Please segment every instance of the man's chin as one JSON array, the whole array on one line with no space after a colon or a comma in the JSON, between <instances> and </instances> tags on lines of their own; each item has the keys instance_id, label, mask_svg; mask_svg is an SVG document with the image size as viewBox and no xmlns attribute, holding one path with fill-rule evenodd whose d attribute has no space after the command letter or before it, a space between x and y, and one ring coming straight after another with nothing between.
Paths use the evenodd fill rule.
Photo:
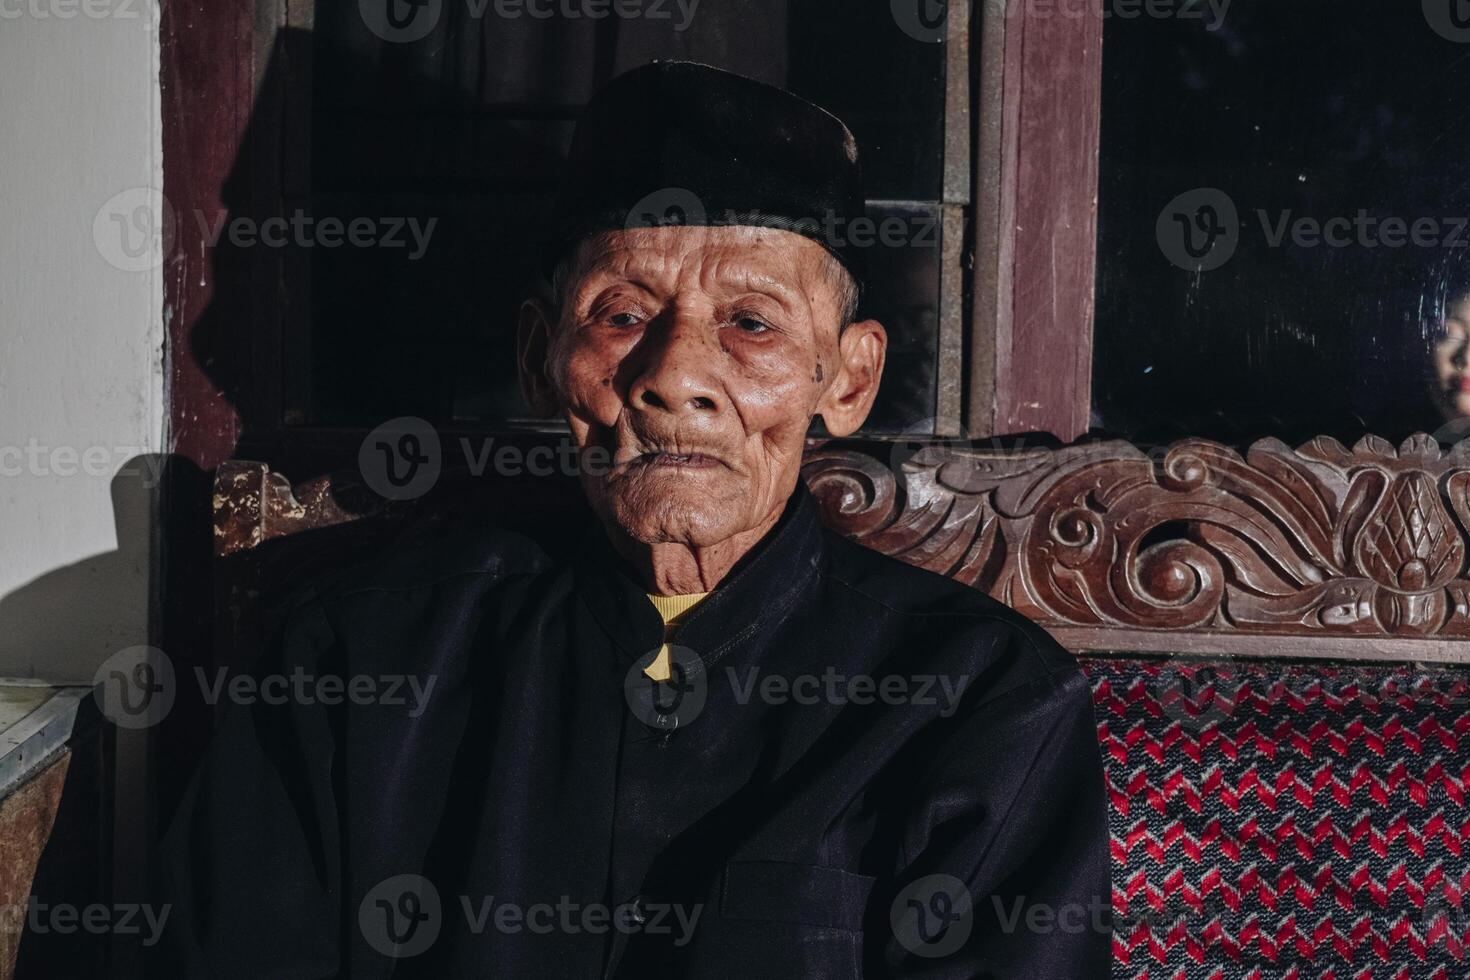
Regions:
<instances>
[{"instance_id":1,"label":"man's chin","mask_svg":"<svg viewBox=\"0 0 1470 980\"><path fill-rule=\"evenodd\" d=\"M741 521L745 511L739 494L719 492L699 481L690 486L667 485L675 481L660 481L666 485L656 487L645 485L588 488L595 509L605 522L612 524L628 538L647 544L683 544L690 547L709 547L728 539L742 530Z\"/></svg>"}]
</instances>

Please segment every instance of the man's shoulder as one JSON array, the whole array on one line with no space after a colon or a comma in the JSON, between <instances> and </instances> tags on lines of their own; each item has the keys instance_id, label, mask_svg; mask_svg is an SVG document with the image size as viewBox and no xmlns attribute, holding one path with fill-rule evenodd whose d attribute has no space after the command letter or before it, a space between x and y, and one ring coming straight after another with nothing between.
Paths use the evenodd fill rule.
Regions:
<instances>
[{"instance_id":1,"label":"man's shoulder","mask_svg":"<svg viewBox=\"0 0 1470 980\"><path fill-rule=\"evenodd\" d=\"M971 586L870 549L835 534L829 534L831 578L855 606L854 615L899 618L904 635L923 639L930 647L932 659L979 668L1004 666L1011 683L1051 680L1059 682L1080 672L1077 660L1038 625L1004 603Z\"/></svg>"},{"instance_id":2,"label":"man's shoulder","mask_svg":"<svg viewBox=\"0 0 1470 980\"><path fill-rule=\"evenodd\" d=\"M332 603L358 597L370 599L375 594L446 588L482 592L498 582L542 574L556 563L543 544L527 534L478 518L451 517L405 528L368 555L357 557L297 591L295 604Z\"/></svg>"}]
</instances>

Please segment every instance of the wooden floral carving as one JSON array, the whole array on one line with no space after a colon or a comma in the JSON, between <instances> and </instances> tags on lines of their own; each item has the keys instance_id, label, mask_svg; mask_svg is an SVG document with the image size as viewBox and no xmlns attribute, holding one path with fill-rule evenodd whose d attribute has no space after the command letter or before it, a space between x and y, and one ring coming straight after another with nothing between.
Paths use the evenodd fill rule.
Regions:
<instances>
[{"instance_id":1,"label":"wooden floral carving","mask_svg":"<svg viewBox=\"0 0 1470 980\"><path fill-rule=\"evenodd\" d=\"M1276 440L1262 440L1243 454L1206 440L1185 440L1154 456L1121 442L1017 453L986 452L959 445L927 445L898 466L844 449L821 449L809 454L804 471L832 526L870 547L979 587L1046 625L1152 629L1416 637L1470 637L1470 581L1466 577L1466 536L1470 523L1470 440L1444 453L1435 440L1421 434L1396 447L1374 436L1349 449L1333 439L1317 438L1295 450Z\"/></svg>"}]
</instances>

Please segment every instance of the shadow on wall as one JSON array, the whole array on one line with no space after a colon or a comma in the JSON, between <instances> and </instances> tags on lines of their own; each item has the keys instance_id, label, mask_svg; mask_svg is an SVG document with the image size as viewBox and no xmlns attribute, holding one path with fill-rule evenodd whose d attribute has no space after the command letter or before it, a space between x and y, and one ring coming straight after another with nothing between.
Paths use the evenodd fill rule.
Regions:
<instances>
[{"instance_id":1,"label":"shadow on wall","mask_svg":"<svg viewBox=\"0 0 1470 980\"><path fill-rule=\"evenodd\" d=\"M36 678L55 683L90 683L99 663L120 649L147 641L150 585L159 486L167 460L162 454L145 454L130 459L113 478L110 485L117 549L48 571L0 598L0 676ZM51 519L64 522L66 515L56 514Z\"/></svg>"},{"instance_id":2,"label":"shadow on wall","mask_svg":"<svg viewBox=\"0 0 1470 980\"><path fill-rule=\"evenodd\" d=\"M130 738L121 752L118 731L100 712L96 699L81 700L68 745L69 753L54 819L48 805L35 804L7 817L8 838L3 842L20 863L36 861L33 881L5 881L7 889L26 905L16 915L22 925L14 977L40 980L66 976L119 976L112 948L127 938L82 928L69 928L61 917L99 903L112 904L121 894L136 897L144 878L134 870L147 862L147 833L139 817L148 812L143 781L119 786L120 774L145 772L146 739ZM109 658L121 650L147 644L153 636L162 489L176 460L162 454L142 454L129 459L111 479L110 488L117 548L46 572L0 598L0 676L43 680L55 684L92 684ZM49 761L26 778L51 770ZM64 522L66 514L51 514L48 519ZM116 881L120 869L132 881Z\"/></svg>"}]
</instances>

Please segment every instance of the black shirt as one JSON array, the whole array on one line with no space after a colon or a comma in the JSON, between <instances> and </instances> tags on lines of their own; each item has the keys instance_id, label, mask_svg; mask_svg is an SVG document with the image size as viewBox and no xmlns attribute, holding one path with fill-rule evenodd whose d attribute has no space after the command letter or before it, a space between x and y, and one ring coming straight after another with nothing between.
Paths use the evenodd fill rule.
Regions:
<instances>
[{"instance_id":1,"label":"black shirt","mask_svg":"<svg viewBox=\"0 0 1470 980\"><path fill-rule=\"evenodd\" d=\"M1074 658L1029 621L977 591L862 548L822 528L810 494L800 485L776 527L684 621L674 642L688 651L669 686L654 686L640 671L664 638L661 618L595 525L576 555L558 562L522 535L480 530L402 552L300 602L258 672L335 679L361 697L301 697L231 706L168 839L172 939L193 977L750 977L889 977L1106 978L1110 970L1108 844L1102 772L1088 686ZM408 698L407 674L427 697Z\"/></svg>"}]
</instances>

